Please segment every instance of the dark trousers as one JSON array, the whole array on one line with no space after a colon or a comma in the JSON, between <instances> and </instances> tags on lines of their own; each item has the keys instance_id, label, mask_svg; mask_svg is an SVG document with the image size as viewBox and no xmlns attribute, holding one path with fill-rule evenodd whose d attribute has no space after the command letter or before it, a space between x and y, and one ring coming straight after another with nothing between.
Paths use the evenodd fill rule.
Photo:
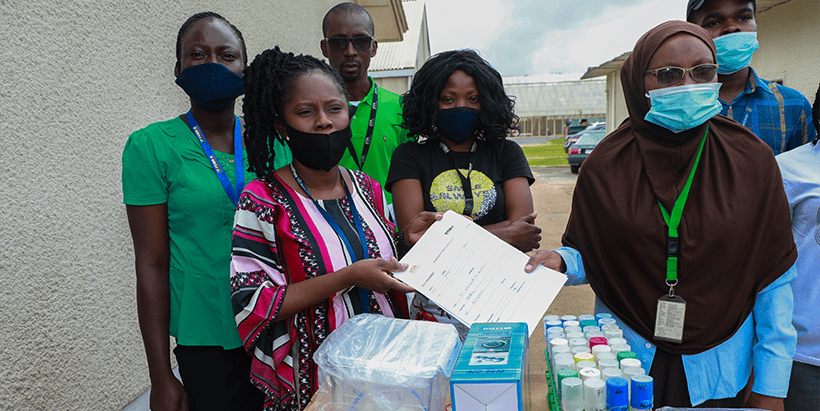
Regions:
<instances>
[{"instance_id":1,"label":"dark trousers","mask_svg":"<svg viewBox=\"0 0 820 411\"><path fill-rule=\"evenodd\" d=\"M264 394L249 381L251 358L242 347L229 350L216 346L178 346L173 350L179 365L179 371L187 394L190 411L223 411L227 410L244 411L261 411L263 406Z\"/></svg>"},{"instance_id":2,"label":"dark trousers","mask_svg":"<svg viewBox=\"0 0 820 411\"><path fill-rule=\"evenodd\" d=\"M820 410L820 366L816 366L794 361L792 369L789 390L786 398L784 404L786 411L816 411Z\"/></svg>"}]
</instances>

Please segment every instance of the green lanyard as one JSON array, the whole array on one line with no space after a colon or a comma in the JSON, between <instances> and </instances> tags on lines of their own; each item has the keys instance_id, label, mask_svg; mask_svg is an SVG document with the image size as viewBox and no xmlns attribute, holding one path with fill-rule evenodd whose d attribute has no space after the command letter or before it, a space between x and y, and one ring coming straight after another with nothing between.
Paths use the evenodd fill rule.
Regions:
<instances>
[{"instance_id":1,"label":"green lanyard","mask_svg":"<svg viewBox=\"0 0 820 411\"><path fill-rule=\"evenodd\" d=\"M664 219L669 229L667 247L667 278L666 283L670 287L669 294L670 297L674 296L674 288L678 282L677 276L678 270L679 243L678 228L680 223L683 210L688 197L691 185L704 147L709 126L707 125L706 132L703 137L692 169L685 185L681 193L675 201L671 216L658 199L658 203Z\"/></svg>"}]
</instances>

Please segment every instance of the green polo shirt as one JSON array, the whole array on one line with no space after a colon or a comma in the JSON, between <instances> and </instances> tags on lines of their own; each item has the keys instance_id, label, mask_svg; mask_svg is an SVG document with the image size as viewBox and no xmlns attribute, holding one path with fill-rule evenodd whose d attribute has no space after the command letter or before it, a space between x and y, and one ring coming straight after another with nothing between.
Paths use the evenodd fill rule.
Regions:
<instances>
[{"instance_id":1,"label":"green polo shirt","mask_svg":"<svg viewBox=\"0 0 820 411\"><path fill-rule=\"evenodd\" d=\"M152 124L131 134L124 148L122 176L124 204L139 206L167 203L170 256L169 280L170 292L170 333L181 345L204 346L219 346L230 349L242 346L238 333L231 304L230 282L231 239L233 230L235 207L226 194L197 138L181 118L177 117L171 120ZM231 184L235 188L234 155L214 151ZM276 167L288 164L291 158L289 150L277 141L275 153ZM247 152L244 152L244 180L246 184L257 177L248 171Z\"/></svg>"},{"instance_id":2,"label":"green polo shirt","mask_svg":"<svg viewBox=\"0 0 820 411\"><path fill-rule=\"evenodd\" d=\"M407 137L407 130L400 127L402 120L401 96L378 86L376 119L374 126L372 141L363 166L360 169L349 150L346 151L339 164L345 168L360 170L364 172L381 184L383 189L387 177L393 152L401 143L412 140ZM361 160L366 135L370 118L374 91L377 86L370 77L371 88L365 98L360 102L354 115L351 119L352 141L358 160ZM385 192L388 204L392 204L392 197L390 193Z\"/></svg>"}]
</instances>

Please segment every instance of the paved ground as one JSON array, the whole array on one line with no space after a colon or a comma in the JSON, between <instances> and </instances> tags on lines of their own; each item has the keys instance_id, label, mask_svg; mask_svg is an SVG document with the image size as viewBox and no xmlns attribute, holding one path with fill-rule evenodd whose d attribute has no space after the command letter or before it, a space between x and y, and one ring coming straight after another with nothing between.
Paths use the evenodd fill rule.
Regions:
<instances>
[{"instance_id":1,"label":"paved ground","mask_svg":"<svg viewBox=\"0 0 820 411\"><path fill-rule=\"evenodd\" d=\"M537 181L531 186L534 202L535 211L539 214L535 223L542 228L542 240L540 244L542 249L552 249L560 246L560 239L565 228L571 206L571 199L577 175L571 173L568 166L559 166L555 167L532 167ZM547 384L545 376L546 364L544 353L546 347L543 326L541 323L531 335L529 351L529 372L530 376L531 410L535 411L548 410L547 393ZM563 287L556 299L548 309L547 314L574 315L593 313L594 295L588 286Z\"/></svg>"}]
</instances>

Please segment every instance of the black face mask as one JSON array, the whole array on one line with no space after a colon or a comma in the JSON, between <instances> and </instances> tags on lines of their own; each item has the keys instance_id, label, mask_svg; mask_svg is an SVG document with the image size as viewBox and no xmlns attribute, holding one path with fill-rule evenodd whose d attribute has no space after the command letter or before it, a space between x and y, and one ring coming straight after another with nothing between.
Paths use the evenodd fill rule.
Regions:
<instances>
[{"instance_id":1,"label":"black face mask","mask_svg":"<svg viewBox=\"0 0 820 411\"><path fill-rule=\"evenodd\" d=\"M236 98L244 93L243 77L232 72L223 65L215 63L205 63L185 68L174 81L199 105L207 111L217 111L225 108L233 104Z\"/></svg>"},{"instance_id":2,"label":"black face mask","mask_svg":"<svg viewBox=\"0 0 820 411\"><path fill-rule=\"evenodd\" d=\"M332 167L338 164L346 150L352 138L352 132L350 127L327 134L304 133L286 125L288 138L287 142L293 157L301 164L311 169L318 170L330 171Z\"/></svg>"}]
</instances>

